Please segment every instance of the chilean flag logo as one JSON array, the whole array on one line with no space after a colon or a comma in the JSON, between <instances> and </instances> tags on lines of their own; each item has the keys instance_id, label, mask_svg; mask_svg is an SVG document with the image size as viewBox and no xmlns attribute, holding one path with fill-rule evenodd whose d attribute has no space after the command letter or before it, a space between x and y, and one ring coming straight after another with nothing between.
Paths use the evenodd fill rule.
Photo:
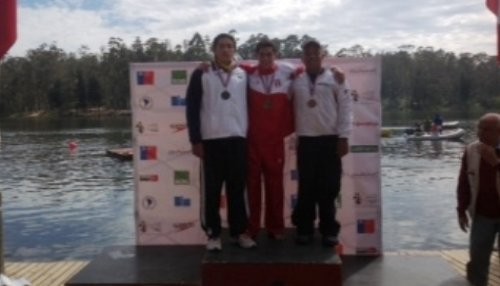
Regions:
<instances>
[{"instance_id":1,"label":"chilean flag logo","mask_svg":"<svg viewBox=\"0 0 500 286\"><path fill-rule=\"evenodd\" d=\"M500 3L499 5L500 0L486 0L486 5L490 11L496 15L497 19L497 64L500 65Z\"/></svg>"}]
</instances>

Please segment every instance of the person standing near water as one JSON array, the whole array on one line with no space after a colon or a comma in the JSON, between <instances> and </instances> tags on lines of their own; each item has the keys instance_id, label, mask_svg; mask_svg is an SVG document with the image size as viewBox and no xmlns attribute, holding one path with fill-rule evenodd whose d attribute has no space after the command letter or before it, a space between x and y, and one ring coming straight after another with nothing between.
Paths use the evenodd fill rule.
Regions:
<instances>
[{"instance_id":1,"label":"person standing near water","mask_svg":"<svg viewBox=\"0 0 500 286\"><path fill-rule=\"evenodd\" d=\"M323 68L322 63L324 55L323 50L319 42L314 40L306 42L303 46L303 54L302 59L305 66L305 72L298 76L293 83L293 97L295 114L296 132L298 137L297 160L299 183L297 203L292 214L292 222L297 228L296 243L301 244L310 244L313 240L316 205L319 211L319 230L322 235L322 244L328 248L337 244L340 225L336 220L336 210L334 202L340 191L342 165L341 158L348 153L348 140L352 127L352 98L349 90L335 80L330 70Z\"/></svg>"},{"instance_id":2,"label":"person standing near water","mask_svg":"<svg viewBox=\"0 0 500 286\"><path fill-rule=\"evenodd\" d=\"M219 212L221 192L224 183L228 202L227 214L230 234L242 248L253 248L256 244L246 233L248 221L247 203L245 197L247 161L247 143L246 139L248 126L247 97L247 75L233 60L236 49L236 40L229 34L220 34L214 38L212 49L215 58L209 71L205 72L199 69L194 71L189 82L186 99L187 106L186 110L189 138L192 145L192 153L201 159L202 165L201 199L200 201L202 226L208 237L206 248L211 251L222 250L221 236L221 220Z\"/></svg>"},{"instance_id":3,"label":"person standing near water","mask_svg":"<svg viewBox=\"0 0 500 286\"><path fill-rule=\"evenodd\" d=\"M490 260L496 236L500 233L500 165L496 148L500 143L500 114L488 113L480 118L477 128L478 140L466 146L462 159L457 188L457 209L459 226L465 232L470 228L470 241L469 250L470 258L466 268L467 279L475 286L487 286Z\"/></svg>"},{"instance_id":4,"label":"person standing near water","mask_svg":"<svg viewBox=\"0 0 500 286\"><path fill-rule=\"evenodd\" d=\"M258 58L258 65L254 67L246 67L249 78L249 132L248 136L249 144L249 156L248 185L250 209L249 225L248 234L255 238L260 231L261 223L262 195L262 181L264 182L265 212L265 226L268 235L271 239L280 240L284 239L284 232L285 228L283 215L284 203L283 169L284 163L284 138L293 132L293 111L289 93L291 84L297 69L289 64L276 62L278 50L270 40L265 39L258 43L255 51Z\"/></svg>"}]
</instances>

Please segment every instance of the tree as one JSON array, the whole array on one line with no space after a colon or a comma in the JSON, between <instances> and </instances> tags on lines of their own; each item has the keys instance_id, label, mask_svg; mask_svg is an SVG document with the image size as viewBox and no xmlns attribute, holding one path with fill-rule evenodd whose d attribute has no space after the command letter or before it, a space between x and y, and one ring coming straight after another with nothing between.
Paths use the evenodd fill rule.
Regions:
<instances>
[{"instance_id":1,"label":"tree","mask_svg":"<svg viewBox=\"0 0 500 286\"><path fill-rule=\"evenodd\" d=\"M183 59L187 61L201 60L205 60L205 61L210 59L210 56L204 40L201 35L197 32L193 35L193 36L191 40L187 42L187 46L184 55Z\"/></svg>"}]
</instances>

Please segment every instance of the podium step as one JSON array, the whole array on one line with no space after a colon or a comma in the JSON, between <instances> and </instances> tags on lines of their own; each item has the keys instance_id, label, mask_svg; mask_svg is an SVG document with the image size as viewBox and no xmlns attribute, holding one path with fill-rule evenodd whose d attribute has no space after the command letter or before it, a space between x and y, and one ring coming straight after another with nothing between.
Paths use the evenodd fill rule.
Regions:
<instances>
[{"instance_id":1,"label":"podium step","mask_svg":"<svg viewBox=\"0 0 500 286\"><path fill-rule=\"evenodd\" d=\"M242 249L235 245L225 244L222 252L211 252L206 254L202 262L202 286L209 286L287 286L342 286L342 276L341 261L332 248L324 248L317 239L312 245L298 246L290 238L284 241L275 241L260 237L258 241L258 247L253 249Z\"/></svg>"}]
</instances>

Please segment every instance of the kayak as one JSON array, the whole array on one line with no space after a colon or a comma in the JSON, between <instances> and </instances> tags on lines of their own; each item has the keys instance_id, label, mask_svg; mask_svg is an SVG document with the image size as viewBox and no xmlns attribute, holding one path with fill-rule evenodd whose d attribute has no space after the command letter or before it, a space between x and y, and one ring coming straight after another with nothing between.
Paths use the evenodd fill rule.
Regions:
<instances>
[{"instance_id":1,"label":"kayak","mask_svg":"<svg viewBox=\"0 0 500 286\"><path fill-rule=\"evenodd\" d=\"M435 134L425 133L421 135L417 135L413 134L406 137L408 141L428 141L449 140L457 140L461 138L465 133L465 130L461 128L457 128L459 129L449 130L445 130L441 133L436 135Z\"/></svg>"}]
</instances>

